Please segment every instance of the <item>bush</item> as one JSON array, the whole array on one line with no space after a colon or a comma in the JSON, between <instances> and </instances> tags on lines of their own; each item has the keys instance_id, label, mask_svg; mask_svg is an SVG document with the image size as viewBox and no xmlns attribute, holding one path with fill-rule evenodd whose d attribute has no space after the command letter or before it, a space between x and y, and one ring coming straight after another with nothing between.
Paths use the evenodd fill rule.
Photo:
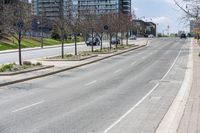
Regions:
<instances>
[{"instance_id":1,"label":"bush","mask_svg":"<svg viewBox=\"0 0 200 133\"><path fill-rule=\"evenodd\" d=\"M37 66L41 66L42 64L39 62L36 63Z\"/></svg>"},{"instance_id":2,"label":"bush","mask_svg":"<svg viewBox=\"0 0 200 133\"><path fill-rule=\"evenodd\" d=\"M33 64L29 61L23 61L23 65L29 66Z\"/></svg>"},{"instance_id":3,"label":"bush","mask_svg":"<svg viewBox=\"0 0 200 133\"><path fill-rule=\"evenodd\" d=\"M10 64L6 64L1 66L0 68L0 72L5 72L3 71L11 70L15 64L16 63L12 63Z\"/></svg>"}]
</instances>

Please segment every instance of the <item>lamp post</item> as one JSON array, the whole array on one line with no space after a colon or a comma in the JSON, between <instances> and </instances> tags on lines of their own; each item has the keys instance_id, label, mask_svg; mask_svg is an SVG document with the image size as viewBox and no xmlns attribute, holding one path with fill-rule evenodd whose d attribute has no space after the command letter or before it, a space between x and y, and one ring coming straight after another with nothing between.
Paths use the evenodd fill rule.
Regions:
<instances>
[{"instance_id":1,"label":"lamp post","mask_svg":"<svg viewBox=\"0 0 200 133\"><path fill-rule=\"evenodd\" d=\"M44 45L43 41L44 43L43 39L43 35L44 37L43 32L43 26L42 22L43 23L41 19L41 24L39 20L38 20L37 22L38 26L41 25L40 27L41 37L41 47L42 49Z\"/></svg>"}]
</instances>

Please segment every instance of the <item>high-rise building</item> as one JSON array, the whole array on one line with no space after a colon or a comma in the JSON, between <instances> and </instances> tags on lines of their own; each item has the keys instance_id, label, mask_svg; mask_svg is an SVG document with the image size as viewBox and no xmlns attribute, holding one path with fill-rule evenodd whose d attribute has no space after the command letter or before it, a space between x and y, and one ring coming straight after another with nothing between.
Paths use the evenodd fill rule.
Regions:
<instances>
[{"instance_id":1,"label":"high-rise building","mask_svg":"<svg viewBox=\"0 0 200 133\"><path fill-rule=\"evenodd\" d=\"M78 10L79 14L86 14L90 12L91 14L91 12L97 14L117 13L122 12L124 14L130 15L131 13L131 0L78 0Z\"/></svg>"},{"instance_id":2,"label":"high-rise building","mask_svg":"<svg viewBox=\"0 0 200 133\"><path fill-rule=\"evenodd\" d=\"M70 15L72 11L72 0L32 0L32 14L37 15L35 16L40 16L42 15L46 17L47 18L52 20L61 16L61 15L66 16L70 16Z\"/></svg>"}]
</instances>

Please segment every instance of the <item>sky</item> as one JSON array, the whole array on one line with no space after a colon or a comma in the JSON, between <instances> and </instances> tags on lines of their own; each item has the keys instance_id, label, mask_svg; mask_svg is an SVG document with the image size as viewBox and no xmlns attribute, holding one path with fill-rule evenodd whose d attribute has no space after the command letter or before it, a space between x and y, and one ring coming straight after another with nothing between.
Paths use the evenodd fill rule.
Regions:
<instances>
[{"instance_id":1,"label":"sky","mask_svg":"<svg viewBox=\"0 0 200 133\"><path fill-rule=\"evenodd\" d=\"M188 25L184 22L186 21L181 20L181 17L184 15L182 11L181 12L175 4L174 4L173 0L132 0L132 7L135 11L136 15L136 17L141 19L149 21L153 21L154 23L158 24L158 32L162 33L164 29L166 31L168 24L170 28L170 33L177 33L178 30L184 30L188 31ZM145 19L144 18L145 16Z\"/></svg>"}]
</instances>

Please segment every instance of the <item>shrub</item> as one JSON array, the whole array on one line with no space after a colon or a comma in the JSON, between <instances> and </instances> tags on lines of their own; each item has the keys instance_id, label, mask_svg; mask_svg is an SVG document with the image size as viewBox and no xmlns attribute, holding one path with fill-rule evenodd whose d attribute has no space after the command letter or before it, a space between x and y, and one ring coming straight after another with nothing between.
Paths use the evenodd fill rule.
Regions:
<instances>
[{"instance_id":1,"label":"shrub","mask_svg":"<svg viewBox=\"0 0 200 133\"><path fill-rule=\"evenodd\" d=\"M39 62L36 63L37 66L41 66L43 64Z\"/></svg>"},{"instance_id":2,"label":"shrub","mask_svg":"<svg viewBox=\"0 0 200 133\"><path fill-rule=\"evenodd\" d=\"M10 64L6 64L1 66L0 68L0 72L4 72L8 70L11 70L15 64L16 63L12 63Z\"/></svg>"},{"instance_id":3,"label":"shrub","mask_svg":"<svg viewBox=\"0 0 200 133\"><path fill-rule=\"evenodd\" d=\"M29 66L33 64L29 61L23 61L23 65Z\"/></svg>"}]
</instances>

